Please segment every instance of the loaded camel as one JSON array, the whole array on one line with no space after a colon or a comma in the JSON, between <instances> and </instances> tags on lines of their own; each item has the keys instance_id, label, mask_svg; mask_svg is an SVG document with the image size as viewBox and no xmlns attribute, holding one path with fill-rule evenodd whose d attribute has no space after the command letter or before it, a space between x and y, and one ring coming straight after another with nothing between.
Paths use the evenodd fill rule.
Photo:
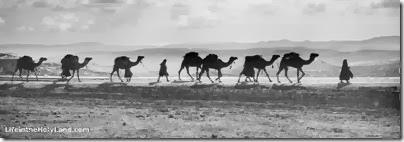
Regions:
<instances>
[{"instance_id":1,"label":"loaded camel","mask_svg":"<svg viewBox=\"0 0 404 142\"><path fill-rule=\"evenodd\" d=\"M201 77L205 71L207 74L207 76L212 83L215 82L210 78L209 71L210 68L218 70L218 78L214 79L216 80L220 80L218 81L221 82L220 78L223 76L221 72L221 69L229 66L236 60L239 58L235 57L230 57L228 62L224 62L220 59L217 58L219 57L215 54L208 54L203 60L202 68L198 78L199 82L201 82ZM231 67L230 68L231 70Z\"/></svg>"},{"instance_id":2,"label":"loaded camel","mask_svg":"<svg viewBox=\"0 0 404 142\"><path fill-rule=\"evenodd\" d=\"M74 56L70 54L69 54L64 57L66 58L63 58L61 62L62 62L62 71L63 69L62 75L62 79L64 75L66 77L70 75L70 72L68 71L72 70L73 71L72 75L67 81L67 83L73 78L76 71L77 71L77 73L78 81L81 82L80 78L79 77L79 70L84 67L88 65L88 63L93 59L90 57L86 57L83 63L79 63L79 58L78 56Z\"/></svg>"},{"instance_id":3,"label":"loaded camel","mask_svg":"<svg viewBox=\"0 0 404 142\"><path fill-rule=\"evenodd\" d=\"M184 67L186 68L187 72L187 73L191 78L192 83L194 80L194 78L190 75L189 71L189 67L196 67L196 78L198 81L198 73L199 69L201 69L202 64L202 60L203 60L199 55L199 53L195 52L190 52L186 53L183 60L181 64L180 70L178 72L178 77L181 82L180 74Z\"/></svg>"},{"instance_id":4,"label":"loaded camel","mask_svg":"<svg viewBox=\"0 0 404 142\"><path fill-rule=\"evenodd\" d=\"M17 71L19 71L19 76L22 80L22 78L21 74L23 69L28 71L26 80L28 83L28 79L30 72L30 71L34 72L34 73L36 77L37 82L38 80L38 79L36 67L40 66L43 62L47 60L47 58L41 57L37 63L34 62L32 58L33 57L27 56L23 56L17 60L16 68L12 76L12 78L11 80L13 81L14 76Z\"/></svg>"},{"instance_id":5,"label":"loaded camel","mask_svg":"<svg viewBox=\"0 0 404 142\"><path fill-rule=\"evenodd\" d=\"M246 70L242 69L244 70L240 73L239 79L239 81L242 74L243 74L247 76L247 77L249 76L245 74L248 72L252 72L248 70L250 70L255 71L252 69L248 69L251 68L256 68L258 69L257 76L255 79L253 76L254 82L258 82L259 73L263 70L267 76L270 82L272 82L272 81L269 76L269 75L266 70L266 66L269 66L273 64L280 56L278 55L273 55L270 61L266 61L263 57L262 59L262 55L255 55L253 56L246 56L246 60L244 66L245 69L246 67ZM252 75L254 74L253 72ZM250 74L251 76L251 73Z\"/></svg>"},{"instance_id":6,"label":"loaded camel","mask_svg":"<svg viewBox=\"0 0 404 142\"><path fill-rule=\"evenodd\" d=\"M314 60L315 58L319 56L319 54L315 53L311 53L310 56L309 60L303 60L298 53L292 52L284 54L280 63L279 70L277 73L277 79L279 83L281 83L279 80L279 75L282 70L285 70L285 77L290 81L288 82L293 83L289 78L287 75L288 69L288 67L292 67L297 69L297 82L300 83L301 83L300 81L301 79L305 74L302 69L303 66L311 64ZM299 79L299 72L302 72L302 75Z\"/></svg>"},{"instance_id":7,"label":"loaded camel","mask_svg":"<svg viewBox=\"0 0 404 142\"><path fill-rule=\"evenodd\" d=\"M125 69L125 72L127 72L125 76L127 77L127 82L129 82L130 81L132 76L130 70L130 68L137 65L141 62L144 57L145 56L138 56L137 60L134 62L130 61L130 58L126 56L122 56L115 58L114 63L113 70L110 74L110 80L112 83L112 76L114 72L117 72L117 74L122 83L123 81L119 74L119 69Z\"/></svg>"}]
</instances>

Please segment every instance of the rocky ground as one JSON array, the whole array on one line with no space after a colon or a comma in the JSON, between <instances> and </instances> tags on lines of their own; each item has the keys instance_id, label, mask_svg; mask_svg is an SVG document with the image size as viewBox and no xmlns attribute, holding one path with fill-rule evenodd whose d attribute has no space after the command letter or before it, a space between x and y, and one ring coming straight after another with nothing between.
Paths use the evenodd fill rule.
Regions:
<instances>
[{"instance_id":1,"label":"rocky ground","mask_svg":"<svg viewBox=\"0 0 404 142\"><path fill-rule=\"evenodd\" d=\"M258 87L250 89L236 89L232 87L221 87L215 85L197 88L181 86L163 86L139 87L120 84L112 84L106 83L95 86L90 84L69 85L65 84L52 84L39 87L29 87L19 84L6 84L0 85L0 137L16 139L27 138L401 138L400 124L401 112L393 108L395 98L392 97L392 92L397 91L395 87L360 87L345 89L334 89L318 87L285 88L273 88ZM89 132L73 133L14 133L6 132L5 127L64 127L89 128Z\"/></svg>"}]
</instances>

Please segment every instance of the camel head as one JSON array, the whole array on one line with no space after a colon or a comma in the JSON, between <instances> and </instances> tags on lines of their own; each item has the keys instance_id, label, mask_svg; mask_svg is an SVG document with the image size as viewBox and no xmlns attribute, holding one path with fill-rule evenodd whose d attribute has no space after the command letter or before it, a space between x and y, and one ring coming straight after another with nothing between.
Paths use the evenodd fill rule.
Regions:
<instances>
[{"instance_id":1,"label":"camel head","mask_svg":"<svg viewBox=\"0 0 404 142\"><path fill-rule=\"evenodd\" d=\"M279 56L281 55L273 55L271 61L272 59L275 60L281 57Z\"/></svg>"},{"instance_id":2,"label":"camel head","mask_svg":"<svg viewBox=\"0 0 404 142\"><path fill-rule=\"evenodd\" d=\"M234 64L235 60L239 59L236 57L232 57L234 56L230 57L228 64L229 62L230 64L230 70L232 68L232 64Z\"/></svg>"},{"instance_id":3,"label":"camel head","mask_svg":"<svg viewBox=\"0 0 404 142\"><path fill-rule=\"evenodd\" d=\"M319 56L319 54L315 53L311 53L310 56L310 58L315 58Z\"/></svg>"},{"instance_id":4,"label":"camel head","mask_svg":"<svg viewBox=\"0 0 404 142\"><path fill-rule=\"evenodd\" d=\"M86 57L85 60L87 62L91 61L93 59L90 57Z\"/></svg>"},{"instance_id":5,"label":"camel head","mask_svg":"<svg viewBox=\"0 0 404 142\"><path fill-rule=\"evenodd\" d=\"M229 61L230 60L232 62L233 62L239 58L236 57L230 57Z\"/></svg>"},{"instance_id":6,"label":"camel head","mask_svg":"<svg viewBox=\"0 0 404 142\"><path fill-rule=\"evenodd\" d=\"M142 60L146 57L142 56L138 56L137 61L138 62L142 63Z\"/></svg>"},{"instance_id":7,"label":"camel head","mask_svg":"<svg viewBox=\"0 0 404 142\"><path fill-rule=\"evenodd\" d=\"M46 61L48 59L44 57L42 57L41 56L40 61Z\"/></svg>"}]
</instances>

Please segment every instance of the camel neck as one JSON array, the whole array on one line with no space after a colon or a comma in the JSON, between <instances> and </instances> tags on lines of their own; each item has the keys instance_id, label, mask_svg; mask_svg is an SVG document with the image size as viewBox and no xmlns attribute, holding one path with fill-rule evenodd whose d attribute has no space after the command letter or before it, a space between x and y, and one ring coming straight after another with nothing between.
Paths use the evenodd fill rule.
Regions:
<instances>
[{"instance_id":1,"label":"camel neck","mask_svg":"<svg viewBox=\"0 0 404 142\"><path fill-rule=\"evenodd\" d=\"M137 61L133 62L130 61L129 67L130 66L131 67L138 65L140 62L139 58Z\"/></svg>"},{"instance_id":2,"label":"camel neck","mask_svg":"<svg viewBox=\"0 0 404 142\"><path fill-rule=\"evenodd\" d=\"M40 66L43 62L43 60L40 60L39 62L34 65L36 66Z\"/></svg>"},{"instance_id":3,"label":"camel neck","mask_svg":"<svg viewBox=\"0 0 404 142\"><path fill-rule=\"evenodd\" d=\"M274 63L277 58L273 58L275 57L271 58L271 60L270 61L266 61L266 66L271 65Z\"/></svg>"},{"instance_id":4,"label":"camel neck","mask_svg":"<svg viewBox=\"0 0 404 142\"><path fill-rule=\"evenodd\" d=\"M314 61L315 57L310 57L310 59L309 60L305 60L304 63L304 65L306 65L310 64Z\"/></svg>"},{"instance_id":5,"label":"camel neck","mask_svg":"<svg viewBox=\"0 0 404 142\"><path fill-rule=\"evenodd\" d=\"M229 59L229 61L224 64L224 67L226 67L230 66L233 62L234 60Z\"/></svg>"},{"instance_id":6,"label":"camel neck","mask_svg":"<svg viewBox=\"0 0 404 142\"><path fill-rule=\"evenodd\" d=\"M84 62L80 64L79 68L83 68L85 66L90 62L86 60Z\"/></svg>"}]
</instances>

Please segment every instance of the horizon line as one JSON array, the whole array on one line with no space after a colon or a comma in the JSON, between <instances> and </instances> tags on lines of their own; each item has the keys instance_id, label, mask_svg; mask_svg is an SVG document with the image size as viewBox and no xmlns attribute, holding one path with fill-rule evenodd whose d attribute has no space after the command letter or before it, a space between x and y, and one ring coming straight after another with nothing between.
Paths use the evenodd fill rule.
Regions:
<instances>
[{"instance_id":1,"label":"horizon line","mask_svg":"<svg viewBox=\"0 0 404 142\"><path fill-rule=\"evenodd\" d=\"M57 45L62 45L62 46L75 44L86 43L92 43L104 45L110 45L129 46L164 46L180 44L212 44L231 43L253 43L268 42L281 41L300 42L338 42L357 41L363 41L372 39L376 38L387 37L401 37L401 35L385 35L381 36L374 36L370 38L359 39L353 40L346 40L348 39L342 40L307 40L309 39L303 40L290 40L286 38L280 39L263 40L257 41L242 42L232 41L227 41L207 42L195 42L197 41L189 42L167 43L155 44L120 44L106 43L95 41L83 41L79 42L61 43L52 44L38 43L0 43L0 45L44 45L48 46Z\"/></svg>"}]
</instances>

